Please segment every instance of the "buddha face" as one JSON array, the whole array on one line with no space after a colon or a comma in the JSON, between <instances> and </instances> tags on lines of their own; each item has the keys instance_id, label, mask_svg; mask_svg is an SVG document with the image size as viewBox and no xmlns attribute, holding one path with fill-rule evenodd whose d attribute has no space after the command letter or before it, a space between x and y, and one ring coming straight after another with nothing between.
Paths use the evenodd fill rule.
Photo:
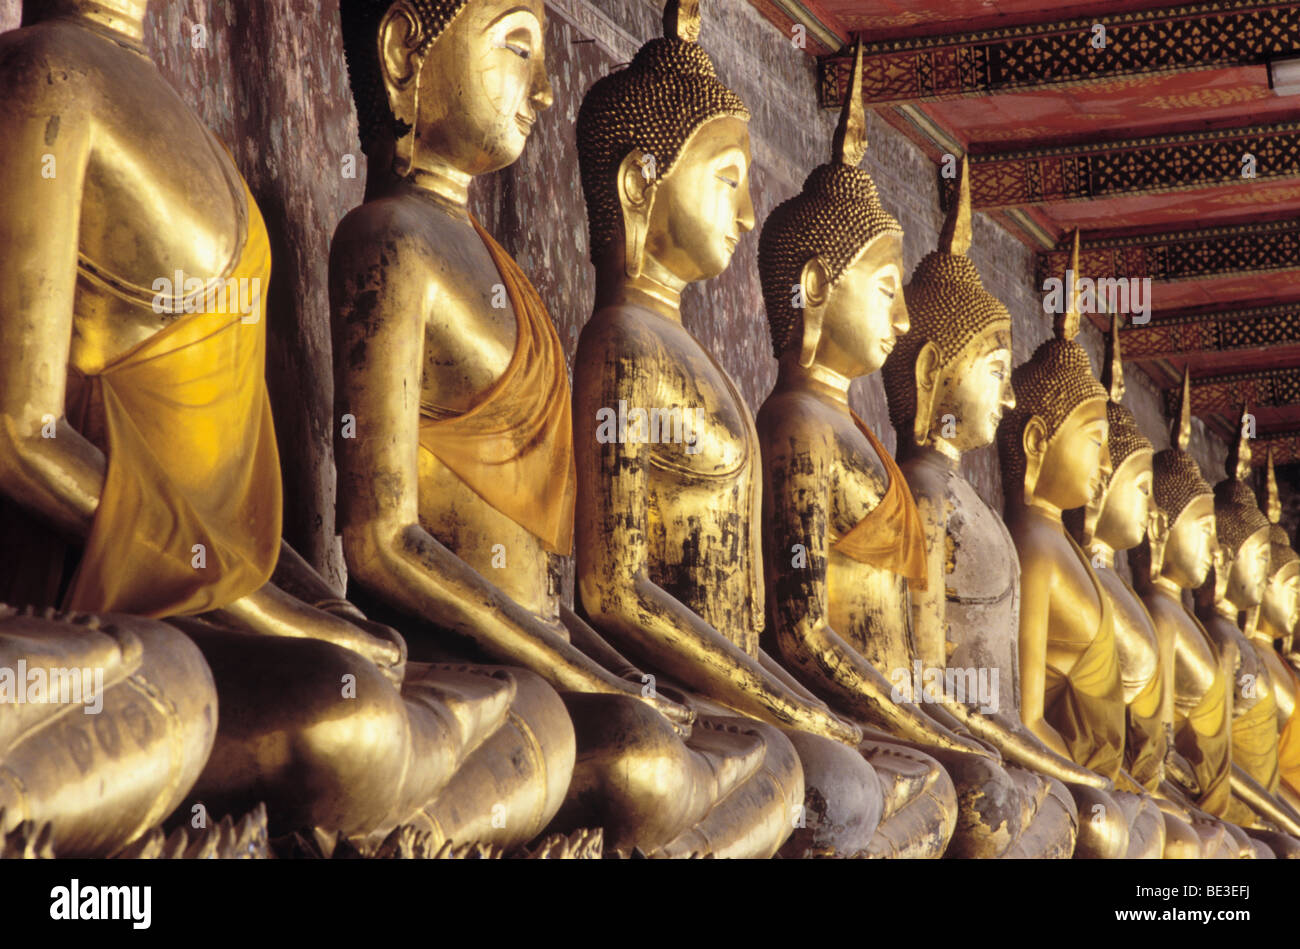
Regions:
<instances>
[{"instance_id":1,"label":"buddha face","mask_svg":"<svg viewBox=\"0 0 1300 949\"><path fill-rule=\"evenodd\" d=\"M1210 495L1200 495L1189 502L1170 528L1164 554L1162 574L1184 589L1201 587L1213 562L1216 528L1213 500Z\"/></svg>"},{"instance_id":2,"label":"buddha face","mask_svg":"<svg viewBox=\"0 0 1300 949\"><path fill-rule=\"evenodd\" d=\"M1270 558L1268 528L1261 528L1254 533L1241 545L1229 568L1225 597L1233 604L1244 610L1261 603L1267 581Z\"/></svg>"},{"instance_id":3,"label":"buddha face","mask_svg":"<svg viewBox=\"0 0 1300 949\"><path fill-rule=\"evenodd\" d=\"M1103 399L1090 399L1073 410L1044 448L1038 447L1042 461L1034 488L1034 498L1064 510L1083 506L1096 493L1103 478L1110 473L1107 441L1109 428ZM1037 421L1036 416L1026 427L1026 438L1031 437L1029 429ZM1026 446L1026 455L1030 454L1030 446Z\"/></svg>"},{"instance_id":4,"label":"buddha face","mask_svg":"<svg viewBox=\"0 0 1300 949\"><path fill-rule=\"evenodd\" d=\"M546 71L543 37L544 7L542 0L471 0L421 58L416 51L419 43L418 19L405 3L395 3L381 22L379 34L383 72L394 114L416 127L415 168L432 161L442 161L463 174L480 175L511 165L522 153L539 112L550 107L553 97ZM412 121L413 104L418 102L418 112Z\"/></svg>"},{"instance_id":5,"label":"buddha face","mask_svg":"<svg viewBox=\"0 0 1300 949\"><path fill-rule=\"evenodd\" d=\"M971 340L955 360L941 371L934 399L930 431L935 438L945 438L958 453L992 444L1004 411L1015 406L1015 398L1011 383L1012 358L1010 332L1005 328L991 327Z\"/></svg>"},{"instance_id":6,"label":"buddha face","mask_svg":"<svg viewBox=\"0 0 1300 949\"><path fill-rule=\"evenodd\" d=\"M1261 616L1274 630L1289 633L1300 620L1300 561L1291 560L1275 572L1266 585L1261 603Z\"/></svg>"},{"instance_id":7,"label":"buddha face","mask_svg":"<svg viewBox=\"0 0 1300 949\"><path fill-rule=\"evenodd\" d=\"M749 189L751 157L748 124L737 118L726 116L709 120L692 136L668 174L655 183L652 206L646 234L644 256L677 280L686 283L715 278L727 268L742 235L755 227L755 216ZM634 180L624 182L624 189L632 193L645 187Z\"/></svg>"},{"instance_id":8,"label":"buddha face","mask_svg":"<svg viewBox=\"0 0 1300 949\"><path fill-rule=\"evenodd\" d=\"M909 322L906 307L901 298L902 267L900 238L892 233L876 239L840 277L831 291L820 320L821 328L816 361L852 378L878 371L896 344L898 337L909 330Z\"/></svg>"},{"instance_id":9,"label":"buddha face","mask_svg":"<svg viewBox=\"0 0 1300 949\"><path fill-rule=\"evenodd\" d=\"M1100 503L1093 536L1114 550L1126 550L1137 546L1145 535L1150 508L1152 488L1152 466L1153 452L1141 449L1128 456L1113 473L1107 486L1092 504Z\"/></svg>"}]
</instances>

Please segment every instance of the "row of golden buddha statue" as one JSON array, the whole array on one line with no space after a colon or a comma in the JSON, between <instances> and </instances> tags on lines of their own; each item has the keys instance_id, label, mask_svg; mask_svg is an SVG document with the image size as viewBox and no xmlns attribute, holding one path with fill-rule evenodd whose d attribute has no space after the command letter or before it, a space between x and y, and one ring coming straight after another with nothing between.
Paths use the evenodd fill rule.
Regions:
<instances>
[{"instance_id":1,"label":"row of golden buddha statue","mask_svg":"<svg viewBox=\"0 0 1300 949\"><path fill-rule=\"evenodd\" d=\"M597 283L595 310L579 340L572 391L558 334L529 279L466 209L471 180L514 163L552 96L545 65L543 0L341 0L344 45L369 169L365 201L337 226L329 269L335 375L339 517L352 597L344 601L280 540L281 479L263 372L266 319L195 304L214 281L270 279L267 229L231 158L160 76L142 46L146 0L27 0L24 27L0 38L0 442L0 599L29 609L0 608L0 670L102 669L99 713L40 700L0 704L0 832L36 829L56 855L120 854L177 813L245 814L264 802L273 835L315 828L359 845L404 830L430 841L514 849L543 835L602 832L605 850L661 856L1235 857L1300 855L1300 738L1290 637L1297 620L1300 561L1279 525L1275 485L1266 518L1247 484L1249 444L1238 446L1228 479L1212 490L1192 461L1186 381L1174 448L1156 453L1125 407L1117 328L1101 383L1078 341L1078 307L1058 317L1055 335L1012 372L1012 319L970 262L971 207L965 171L939 242L904 287L900 228L859 166L866 148L859 59L831 156L762 226L758 257L779 380L755 419L726 371L680 322L682 289L722 274L755 217L749 194L749 113L699 45L699 0L669 0L660 37L586 93L576 130ZM848 406L851 381L882 371L899 462ZM960 473L961 454L998 441L1006 495L1004 524ZM208 274L159 312L153 274ZM576 611L562 605L552 559L576 554ZM1133 587L1111 564L1129 550Z\"/></svg>"}]
</instances>

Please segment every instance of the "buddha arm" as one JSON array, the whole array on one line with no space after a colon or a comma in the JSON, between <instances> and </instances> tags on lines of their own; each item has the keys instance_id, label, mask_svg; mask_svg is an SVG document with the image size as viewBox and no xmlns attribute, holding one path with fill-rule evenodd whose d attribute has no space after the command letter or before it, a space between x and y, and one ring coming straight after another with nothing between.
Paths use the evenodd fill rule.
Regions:
<instances>
[{"instance_id":1,"label":"buddha arm","mask_svg":"<svg viewBox=\"0 0 1300 949\"><path fill-rule=\"evenodd\" d=\"M339 507L346 563L356 579L396 605L415 614L436 619L439 624L469 638L500 661L529 668L560 690L641 696L640 688L602 668L468 565L419 524L419 406L424 333L423 323L425 283L410 276L439 272L433 261L409 259L410 241L399 235L394 241L335 241L330 268L336 366L336 400L340 412L356 416L356 438L336 438L339 479ZM645 696L645 700L671 718L684 722L690 713L665 699ZM365 359L348 358L361 351Z\"/></svg>"},{"instance_id":2,"label":"buddha arm","mask_svg":"<svg viewBox=\"0 0 1300 949\"><path fill-rule=\"evenodd\" d=\"M1053 576L1050 559L1021 557L1021 594L1019 632L1019 656L1021 687L1021 717L1027 728L1051 750L1068 758L1069 750L1061 735L1045 720L1045 701L1047 644Z\"/></svg>"},{"instance_id":3,"label":"buddha arm","mask_svg":"<svg viewBox=\"0 0 1300 949\"><path fill-rule=\"evenodd\" d=\"M913 627L920 658L927 667L944 668L947 664L947 602L946 593L947 571L947 544L946 515L943 509L943 501L925 493L915 494L916 505L925 529L927 586L925 590L911 589Z\"/></svg>"},{"instance_id":4,"label":"buddha arm","mask_svg":"<svg viewBox=\"0 0 1300 949\"><path fill-rule=\"evenodd\" d=\"M765 572L770 624L769 629L781 657L816 691L832 694L834 704L855 718L898 737L931 747L989 756L985 748L959 736L921 712L909 689L901 702L894 700L895 690L885 675L848 643L830 626L830 594L826 569L830 555L827 527L830 519L828 491L832 480L825 457L827 435L810 435L810 421L794 412L779 418L760 412L764 478ZM791 550L796 544L805 548L799 562L792 565Z\"/></svg>"},{"instance_id":5,"label":"buddha arm","mask_svg":"<svg viewBox=\"0 0 1300 949\"><path fill-rule=\"evenodd\" d=\"M63 108L42 98L51 95L42 73L29 95L10 84L6 106L0 106L6 135L0 137L0 194L5 195L5 210L0 215L0 408L0 489L22 507L37 513L73 536L86 536L98 507L106 470L104 455L68 424L65 418L65 395L75 309L81 200L91 148L91 126L80 110ZM48 129L58 130L51 142Z\"/></svg>"}]
</instances>

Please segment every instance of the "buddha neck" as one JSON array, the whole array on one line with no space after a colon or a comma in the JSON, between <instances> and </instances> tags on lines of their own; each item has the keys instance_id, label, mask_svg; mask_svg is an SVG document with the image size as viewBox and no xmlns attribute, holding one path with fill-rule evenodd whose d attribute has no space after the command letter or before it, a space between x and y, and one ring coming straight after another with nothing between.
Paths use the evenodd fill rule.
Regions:
<instances>
[{"instance_id":1,"label":"buddha neck","mask_svg":"<svg viewBox=\"0 0 1300 949\"><path fill-rule=\"evenodd\" d=\"M1087 551L1089 559L1095 567L1114 568L1115 549L1104 541L1094 538L1087 547Z\"/></svg>"},{"instance_id":2,"label":"buddha neck","mask_svg":"<svg viewBox=\"0 0 1300 949\"><path fill-rule=\"evenodd\" d=\"M803 366L792 356L785 356L780 363L777 384L778 388L788 390L800 390L812 392L835 404L842 405L847 411L849 402L848 397L852 379L815 361L810 366Z\"/></svg>"},{"instance_id":3,"label":"buddha neck","mask_svg":"<svg viewBox=\"0 0 1300 949\"><path fill-rule=\"evenodd\" d=\"M58 18L77 20L106 32L136 48L143 51L144 18L147 11L148 0L37 0L27 0L25 22L29 23Z\"/></svg>"},{"instance_id":4,"label":"buddha neck","mask_svg":"<svg viewBox=\"0 0 1300 949\"><path fill-rule=\"evenodd\" d=\"M1007 509L1008 520L1013 516L1024 517L1030 517L1050 523L1063 530L1064 528L1062 517L1063 509L1039 497L1035 497L1027 503L1021 501L1008 504Z\"/></svg>"},{"instance_id":5,"label":"buddha neck","mask_svg":"<svg viewBox=\"0 0 1300 949\"><path fill-rule=\"evenodd\" d=\"M610 245L597 257L597 289L595 307L598 310L614 306L639 306L681 324L680 300L686 282L677 277L647 254L640 272L636 277L627 276L622 248Z\"/></svg>"},{"instance_id":6,"label":"buddha neck","mask_svg":"<svg viewBox=\"0 0 1300 949\"><path fill-rule=\"evenodd\" d=\"M460 171L436 156L420 155L419 165L411 169L405 180L412 187L427 195L437 204L455 217L468 220L468 192L472 176Z\"/></svg>"},{"instance_id":7,"label":"buddha neck","mask_svg":"<svg viewBox=\"0 0 1300 949\"><path fill-rule=\"evenodd\" d=\"M929 444L936 453L951 461L954 466L960 465L961 452L947 439L940 436L936 436L932 434L929 439Z\"/></svg>"},{"instance_id":8,"label":"buddha neck","mask_svg":"<svg viewBox=\"0 0 1300 949\"><path fill-rule=\"evenodd\" d=\"M961 453L945 440L943 450L934 444L932 440L924 445L916 445L914 439L899 437L898 460L916 461L953 474L960 474Z\"/></svg>"},{"instance_id":9,"label":"buddha neck","mask_svg":"<svg viewBox=\"0 0 1300 949\"><path fill-rule=\"evenodd\" d=\"M1250 637L1256 642L1272 650L1275 641L1284 638L1283 634L1273 626L1261 611L1256 623L1250 631Z\"/></svg>"},{"instance_id":10,"label":"buddha neck","mask_svg":"<svg viewBox=\"0 0 1300 949\"><path fill-rule=\"evenodd\" d=\"M1182 605L1182 598L1183 588L1172 579L1163 573L1161 573L1152 581L1152 585L1156 588L1164 592L1177 601Z\"/></svg>"}]
</instances>

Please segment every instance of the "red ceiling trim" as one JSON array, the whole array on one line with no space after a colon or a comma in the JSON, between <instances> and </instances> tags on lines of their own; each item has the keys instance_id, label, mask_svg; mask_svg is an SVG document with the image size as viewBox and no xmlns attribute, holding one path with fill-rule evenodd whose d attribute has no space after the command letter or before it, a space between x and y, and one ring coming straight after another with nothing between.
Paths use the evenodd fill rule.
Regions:
<instances>
[{"instance_id":1,"label":"red ceiling trim","mask_svg":"<svg viewBox=\"0 0 1300 949\"><path fill-rule=\"evenodd\" d=\"M1081 242L1080 269L1083 275L1094 277L1150 278L1156 281L1174 281L1200 279L1231 274L1300 269L1300 219L1268 223L1116 238ZM1063 247L1039 254L1038 277L1040 282L1050 277L1064 277L1069 261L1070 249Z\"/></svg>"},{"instance_id":2,"label":"red ceiling trim","mask_svg":"<svg viewBox=\"0 0 1300 949\"><path fill-rule=\"evenodd\" d=\"M1133 326L1121 331L1121 349L1126 360L1165 358L1204 352L1225 351L1300 344L1300 301L1290 304L1206 313L1162 316L1145 326Z\"/></svg>"},{"instance_id":3,"label":"red ceiling trim","mask_svg":"<svg viewBox=\"0 0 1300 949\"><path fill-rule=\"evenodd\" d=\"M1268 58L1300 52L1300 11L1295 4L1265 0L1220 0L1178 7L961 34L875 41L864 48L863 98L869 105L996 93L1003 90L1073 85L1121 76L1162 72L1178 72L1257 64ZM819 96L823 107L840 107L846 94L852 57L836 56L819 60ZM1100 49L1092 45L1095 23L1105 25L1107 46Z\"/></svg>"},{"instance_id":4,"label":"red ceiling trim","mask_svg":"<svg viewBox=\"0 0 1300 949\"><path fill-rule=\"evenodd\" d=\"M1088 200L1232 185L1300 176L1300 123L1291 123L1152 137L1100 144L1046 148L992 155L979 155L971 157L971 186L973 206L981 210L1027 206L1062 201ZM1244 178L1246 154L1254 178Z\"/></svg>"}]
</instances>

